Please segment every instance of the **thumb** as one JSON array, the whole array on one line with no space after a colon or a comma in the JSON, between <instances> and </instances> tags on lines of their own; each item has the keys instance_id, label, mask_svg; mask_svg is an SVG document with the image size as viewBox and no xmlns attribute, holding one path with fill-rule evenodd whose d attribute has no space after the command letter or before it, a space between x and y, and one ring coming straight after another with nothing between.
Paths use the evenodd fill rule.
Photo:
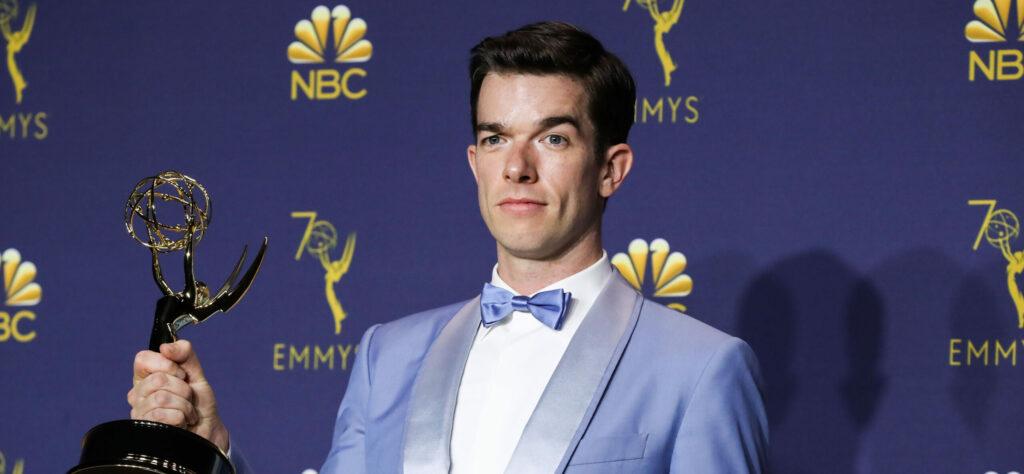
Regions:
<instances>
[{"instance_id":1,"label":"thumb","mask_svg":"<svg viewBox=\"0 0 1024 474\"><path fill-rule=\"evenodd\" d=\"M189 341L180 339L172 343L165 343L160 346L160 353L165 357L177 363L186 373L188 383L202 383L206 380L198 358Z\"/></svg>"}]
</instances>

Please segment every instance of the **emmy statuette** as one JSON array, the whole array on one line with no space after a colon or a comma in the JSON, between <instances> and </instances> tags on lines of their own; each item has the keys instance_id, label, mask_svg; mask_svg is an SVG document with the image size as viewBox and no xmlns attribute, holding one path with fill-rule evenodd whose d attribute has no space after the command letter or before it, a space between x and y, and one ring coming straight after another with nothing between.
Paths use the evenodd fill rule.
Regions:
<instances>
[{"instance_id":1,"label":"emmy statuette","mask_svg":"<svg viewBox=\"0 0 1024 474\"><path fill-rule=\"evenodd\" d=\"M227 312L239 302L251 285L261 265L267 245L266 237L253 263L238 280L246 255L246 249L224 284L213 295L204 283L196 280L193 269L194 249L205 233L211 219L212 203L205 188L192 178L174 171L167 171L155 176L141 180L132 191L125 206L124 221L130 237L151 250L153 278L164 295L157 301L155 317L149 344L149 350L159 351L160 344L177 340L177 332L187 325L200 323L219 312ZM190 474L234 474L234 469L227 457L217 446L204 438L186 430L161 423L139 420L118 420L96 426L85 435L79 464L70 470L68 474L145 473ZM159 259L159 254L184 251L184 290L174 292L164 278ZM170 224L157 218L157 204L183 209L183 222Z\"/></svg>"}]
</instances>

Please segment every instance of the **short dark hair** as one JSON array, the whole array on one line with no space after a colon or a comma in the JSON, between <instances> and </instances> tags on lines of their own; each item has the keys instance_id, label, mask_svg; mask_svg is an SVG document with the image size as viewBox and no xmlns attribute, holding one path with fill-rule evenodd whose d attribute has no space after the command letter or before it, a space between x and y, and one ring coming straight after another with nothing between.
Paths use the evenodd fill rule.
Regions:
<instances>
[{"instance_id":1,"label":"short dark hair","mask_svg":"<svg viewBox=\"0 0 1024 474\"><path fill-rule=\"evenodd\" d=\"M495 37L487 37L472 48L470 58L471 102L471 115L474 138L477 131L477 105L482 82L488 73L510 73L544 75L566 75L580 82L587 96L587 112L595 128L595 152L600 156L612 145L626 142L634 117L636 90L633 78L624 63L617 57L606 50L596 38L576 26L562 22L549 21L531 24Z\"/></svg>"}]
</instances>

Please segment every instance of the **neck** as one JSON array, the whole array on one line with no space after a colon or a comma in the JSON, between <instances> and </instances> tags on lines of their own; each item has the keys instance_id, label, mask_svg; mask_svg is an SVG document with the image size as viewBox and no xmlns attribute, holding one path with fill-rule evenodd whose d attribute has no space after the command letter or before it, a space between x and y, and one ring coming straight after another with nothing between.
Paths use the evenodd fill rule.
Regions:
<instances>
[{"instance_id":1,"label":"neck","mask_svg":"<svg viewBox=\"0 0 1024 474\"><path fill-rule=\"evenodd\" d=\"M498 273L502 280L519 293L525 295L530 295L551 284L584 270L602 257L603 249L599 231L585 237L558 255L543 259L535 259L518 257L498 244Z\"/></svg>"}]
</instances>

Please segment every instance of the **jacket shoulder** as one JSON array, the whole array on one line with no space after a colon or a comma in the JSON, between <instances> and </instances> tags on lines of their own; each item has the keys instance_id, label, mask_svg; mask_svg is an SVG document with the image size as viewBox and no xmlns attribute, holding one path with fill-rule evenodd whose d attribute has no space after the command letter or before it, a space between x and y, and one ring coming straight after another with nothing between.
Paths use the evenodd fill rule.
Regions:
<instances>
[{"instance_id":1,"label":"jacket shoulder","mask_svg":"<svg viewBox=\"0 0 1024 474\"><path fill-rule=\"evenodd\" d=\"M638 322L638 329L646 332L659 333L678 342L684 341L703 345L717 346L734 338L725 332L691 316L667 307L645 297Z\"/></svg>"},{"instance_id":2,"label":"jacket shoulder","mask_svg":"<svg viewBox=\"0 0 1024 474\"><path fill-rule=\"evenodd\" d=\"M696 369L704 367L716 355L738 351L752 357L753 353L744 341L706 323L645 298L631 343L642 342L642 347L650 348L649 356L671 365L683 365Z\"/></svg>"},{"instance_id":3,"label":"jacket shoulder","mask_svg":"<svg viewBox=\"0 0 1024 474\"><path fill-rule=\"evenodd\" d=\"M432 340L450 319L466 304L472 299L468 299L455 303L419 312L378 325L373 333L374 345L379 341L389 344L408 342L419 340Z\"/></svg>"}]
</instances>

